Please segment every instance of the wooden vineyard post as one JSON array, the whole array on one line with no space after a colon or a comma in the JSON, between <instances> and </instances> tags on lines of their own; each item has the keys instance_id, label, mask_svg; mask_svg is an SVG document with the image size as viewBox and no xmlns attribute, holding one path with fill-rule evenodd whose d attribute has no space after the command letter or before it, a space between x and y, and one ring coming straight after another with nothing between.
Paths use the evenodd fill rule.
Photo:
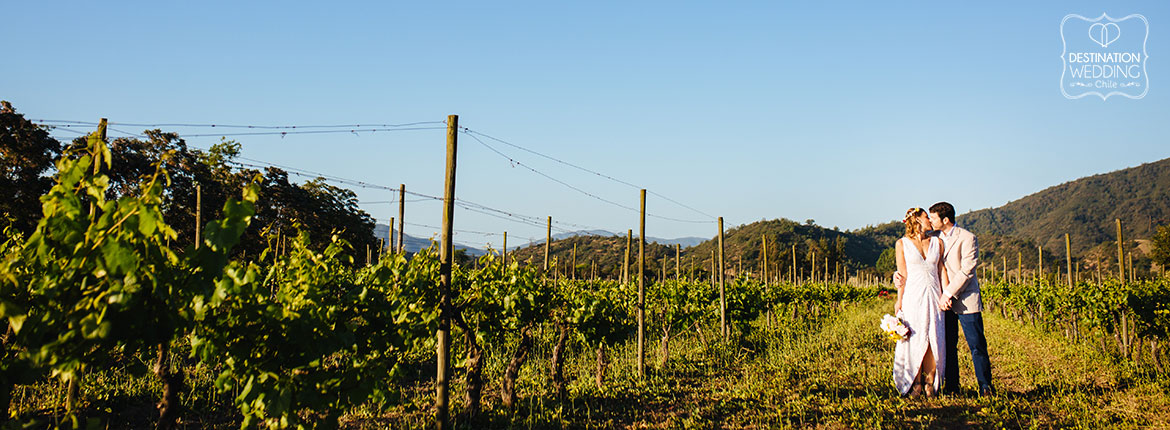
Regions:
<instances>
[{"instance_id":1,"label":"wooden vineyard post","mask_svg":"<svg viewBox=\"0 0 1170 430\"><path fill-rule=\"evenodd\" d=\"M451 302L452 269L454 253L453 246L453 221L456 183L456 164L458 121L458 115L448 115L446 167L443 207L443 213L440 255L440 310L439 327L437 331L437 354L436 393L435 406L437 427L443 430L451 428L449 413L450 342Z\"/></svg>"},{"instance_id":2,"label":"wooden vineyard post","mask_svg":"<svg viewBox=\"0 0 1170 430\"><path fill-rule=\"evenodd\" d=\"M1065 235L1066 254L1067 274L1068 281L1067 283L1071 291L1075 283L1071 253L1071 242L1070 237L1067 232Z\"/></svg>"},{"instance_id":3,"label":"wooden vineyard post","mask_svg":"<svg viewBox=\"0 0 1170 430\"><path fill-rule=\"evenodd\" d=\"M1043 271L1043 255L1042 246L1038 246L1038 266L1037 273L1035 277L1037 280L1041 280L1044 278Z\"/></svg>"},{"instance_id":4,"label":"wooden vineyard post","mask_svg":"<svg viewBox=\"0 0 1170 430\"><path fill-rule=\"evenodd\" d=\"M546 279L549 268L549 263L551 240L551 216L548 216L547 220L546 241L544 249L544 265L543 269L545 273Z\"/></svg>"},{"instance_id":5,"label":"wooden vineyard post","mask_svg":"<svg viewBox=\"0 0 1170 430\"><path fill-rule=\"evenodd\" d=\"M680 282L681 278L681 244L676 244L676 273L675 280Z\"/></svg>"},{"instance_id":6,"label":"wooden vineyard post","mask_svg":"<svg viewBox=\"0 0 1170 430\"><path fill-rule=\"evenodd\" d=\"M768 280L768 270L767 247L766 234L762 234L762 240L761 244L763 265L762 263L762 276L765 287L767 286Z\"/></svg>"},{"instance_id":7,"label":"wooden vineyard post","mask_svg":"<svg viewBox=\"0 0 1170 430\"><path fill-rule=\"evenodd\" d=\"M200 248L201 244L201 211L202 207L201 198L201 185L197 184L196 187L196 204L195 235L195 247L196 249Z\"/></svg>"},{"instance_id":8,"label":"wooden vineyard post","mask_svg":"<svg viewBox=\"0 0 1170 430\"><path fill-rule=\"evenodd\" d=\"M1017 254L1018 259L1017 263L1017 283L1023 283L1022 262L1022 251L1018 251Z\"/></svg>"},{"instance_id":9,"label":"wooden vineyard post","mask_svg":"<svg viewBox=\"0 0 1170 430\"><path fill-rule=\"evenodd\" d=\"M790 275L792 284L795 285L797 281L797 271L798 267L797 265L796 246L794 243L791 248L792 258L792 269Z\"/></svg>"},{"instance_id":10,"label":"wooden vineyard post","mask_svg":"<svg viewBox=\"0 0 1170 430\"><path fill-rule=\"evenodd\" d=\"M645 332L644 319L645 301L644 286L645 276L644 272L645 268L645 243L646 190L641 188L640 195L640 231L639 238L638 281L637 324L638 328L637 337L637 373L639 378L644 377L645 345Z\"/></svg>"},{"instance_id":11,"label":"wooden vineyard post","mask_svg":"<svg viewBox=\"0 0 1170 430\"><path fill-rule=\"evenodd\" d=\"M816 251L810 251L811 265L809 278L810 282L817 282L816 273L817 264L816 261Z\"/></svg>"},{"instance_id":12,"label":"wooden vineyard post","mask_svg":"<svg viewBox=\"0 0 1170 430\"><path fill-rule=\"evenodd\" d=\"M626 284L630 282L629 277L630 259L632 240L632 229L628 229L627 233L627 237L624 261L621 274L622 274L622 283Z\"/></svg>"},{"instance_id":13,"label":"wooden vineyard post","mask_svg":"<svg viewBox=\"0 0 1170 430\"><path fill-rule=\"evenodd\" d=\"M1008 275L1008 268L1007 264L1006 255L1002 255L1002 270L1003 276L1002 274L1001 282L1009 282Z\"/></svg>"},{"instance_id":14,"label":"wooden vineyard post","mask_svg":"<svg viewBox=\"0 0 1170 430\"><path fill-rule=\"evenodd\" d=\"M69 379L66 387L65 400L65 408L67 412L72 413L76 410L80 387L80 381L84 367L76 371ZM96 133L98 138L104 143L107 138L108 118L101 118ZM198 228L199 216L197 212L196 221L196 247L198 247ZM94 203L90 202L89 212L92 217L96 210ZM94 162L94 173L97 174L101 163ZM197 184L197 209L198 211L199 189Z\"/></svg>"},{"instance_id":15,"label":"wooden vineyard post","mask_svg":"<svg viewBox=\"0 0 1170 430\"><path fill-rule=\"evenodd\" d=\"M395 245L394 230L395 232L394 222L395 218L391 217L388 225L389 229L388 236L389 249L391 253L396 252L398 248Z\"/></svg>"},{"instance_id":16,"label":"wooden vineyard post","mask_svg":"<svg viewBox=\"0 0 1170 430\"><path fill-rule=\"evenodd\" d=\"M402 254L405 251L404 240L404 220L405 198L405 185L400 183L399 198L398 227L398 238L397 242L398 246L397 251Z\"/></svg>"},{"instance_id":17,"label":"wooden vineyard post","mask_svg":"<svg viewBox=\"0 0 1170 430\"><path fill-rule=\"evenodd\" d=\"M1123 241L1124 243L1122 225L1120 219L1116 219L1117 243L1118 266L1119 268L1118 277L1120 281L1124 282L1126 281L1125 270L1125 263Z\"/></svg>"},{"instance_id":18,"label":"wooden vineyard post","mask_svg":"<svg viewBox=\"0 0 1170 430\"><path fill-rule=\"evenodd\" d=\"M726 341L728 335L728 331L726 319L725 275L724 244L724 237L723 218L719 216L718 221L719 234L718 235L718 276L720 300L720 325L722 338Z\"/></svg>"},{"instance_id":19,"label":"wooden vineyard post","mask_svg":"<svg viewBox=\"0 0 1170 430\"><path fill-rule=\"evenodd\" d=\"M503 264L506 271L507 263L507 233L505 230L503 233L503 242L501 254Z\"/></svg>"},{"instance_id":20,"label":"wooden vineyard post","mask_svg":"<svg viewBox=\"0 0 1170 430\"><path fill-rule=\"evenodd\" d=\"M763 263L762 272L762 276L765 293L765 296L770 296L769 291L768 265L767 252L767 247L766 232L761 235L762 240L761 244L762 248L762 257ZM772 319L771 306L768 304L766 311L766 318L765 318L770 330Z\"/></svg>"},{"instance_id":21,"label":"wooden vineyard post","mask_svg":"<svg viewBox=\"0 0 1170 430\"><path fill-rule=\"evenodd\" d=\"M1121 220L1116 218L1116 223L1118 244L1119 280L1123 283L1127 282L1126 255L1124 248L1124 238ZM1124 356L1129 357L1130 353L1130 348L1128 332L1128 316L1124 309L1121 313L1121 321L1123 352Z\"/></svg>"},{"instance_id":22,"label":"wooden vineyard post","mask_svg":"<svg viewBox=\"0 0 1170 430\"><path fill-rule=\"evenodd\" d=\"M661 260L661 266L659 274L659 282L664 282L666 278L667 257L668 256L664 255Z\"/></svg>"},{"instance_id":23,"label":"wooden vineyard post","mask_svg":"<svg viewBox=\"0 0 1170 430\"><path fill-rule=\"evenodd\" d=\"M713 288L717 286L716 269L716 263L715 252L713 249L710 254L710 263L711 261L710 270L710 278L711 284Z\"/></svg>"},{"instance_id":24,"label":"wooden vineyard post","mask_svg":"<svg viewBox=\"0 0 1170 430\"><path fill-rule=\"evenodd\" d=\"M1136 274L1133 268L1133 254L1128 252L1127 257L1128 263L1127 270L1129 274L1129 282L1136 282Z\"/></svg>"}]
</instances>

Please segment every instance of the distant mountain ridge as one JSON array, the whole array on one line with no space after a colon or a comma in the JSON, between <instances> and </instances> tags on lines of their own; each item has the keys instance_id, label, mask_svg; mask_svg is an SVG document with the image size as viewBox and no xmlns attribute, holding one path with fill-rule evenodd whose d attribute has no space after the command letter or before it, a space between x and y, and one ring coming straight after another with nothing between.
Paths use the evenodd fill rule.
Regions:
<instances>
[{"instance_id":1,"label":"distant mountain ridge","mask_svg":"<svg viewBox=\"0 0 1170 430\"><path fill-rule=\"evenodd\" d=\"M408 234L404 234L405 249L408 252L414 253L431 246L432 242L431 238L421 238L412 236ZM487 252L483 249L456 242L453 243L455 249L465 249L468 255L473 256L478 256L483 255ZM386 224L376 224L374 230L375 237L387 242L390 229ZM397 231L395 231L395 236L394 240L397 241ZM434 240L437 244L439 238L436 236Z\"/></svg>"},{"instance_id":2,"label":"distant mountain ridge","mask_svg":"<svg viewBox=\"0 0 1170 430\"><path fill-rule=\"evenodd\" d=\"M686 237L670 239L660 238L652 236L647 236L648 243L655 243L667 246L681 245L685 248L695 246L703 242L708 239L697 237ZM561 240L573 237L582 236L599 236L603 237L612 236L625 237L625 234L616 233L605 230L580 230L570 232L560 233L552 235L553 240ZM541 244L545 241L541 239L532 243L533 245L537 244Z\"/></svg>"},{"instance_id":3,"label":"distant mountain ridge","mask_svg":"<svg viewBox=\"0 0 1170 430\"><path fill-rule=\"evenodd\" d=\"M1086 177L1054 186L1010 202L1000 207L979 210L959 215L958 222L975 233L1020 238L1054 251L1064 249L1064 233L1071 235L1073 255L1081 255L1103 243L1116 241L1116 218L1122 221L1125 236L1130 239L1149 238L1157 226L1166 224L1170 216L1170 158L1130 168Z\"/></svg>"}]
</instances>

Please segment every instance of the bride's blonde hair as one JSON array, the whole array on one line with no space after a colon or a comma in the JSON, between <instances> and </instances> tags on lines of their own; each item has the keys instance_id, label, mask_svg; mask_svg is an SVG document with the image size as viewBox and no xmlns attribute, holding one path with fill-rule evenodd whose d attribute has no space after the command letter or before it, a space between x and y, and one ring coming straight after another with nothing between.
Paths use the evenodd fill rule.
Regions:
<instances>
[{"instance_id":1,"label":"bride's blonde hair","mask_svg":"<svg viewBox=\"0 0 1170 430\"><path fill-rule=\"evenodd\" d=\"M919 207L915 207L907 210L906 214L903 220L905 227L905 236L914 239L919 238L923 232L922 227L918 221L917 218L926 213L925 210Z\"/></svg>"}]
</instances>

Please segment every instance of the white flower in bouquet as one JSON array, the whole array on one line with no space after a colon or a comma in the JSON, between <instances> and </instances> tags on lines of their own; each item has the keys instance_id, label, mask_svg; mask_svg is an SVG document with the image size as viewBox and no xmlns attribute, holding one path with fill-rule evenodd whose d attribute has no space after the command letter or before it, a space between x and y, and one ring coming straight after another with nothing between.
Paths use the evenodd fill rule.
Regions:
<instances>
[{"instance_id":1,"label":"white flower in bouquet","mask_svg":"<svg viewBox=\"0 0 1170 430\"><path fill-rule=\"evenodd\" d=\"M910 332L909 328L902 319L888 314L887 314L882 317L880 325L881 330L888 336L891 341L901 341L906 339Z\"/></svg>"}]
</instances>

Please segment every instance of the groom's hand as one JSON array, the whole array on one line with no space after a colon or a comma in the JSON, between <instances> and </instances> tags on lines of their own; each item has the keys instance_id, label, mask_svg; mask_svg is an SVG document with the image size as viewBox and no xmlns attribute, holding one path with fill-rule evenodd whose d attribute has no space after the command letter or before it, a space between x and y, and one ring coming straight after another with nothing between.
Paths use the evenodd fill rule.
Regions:
<instances>
[{"instance_id":1,"label":"groom's hand","mask_svg":"<svg viewBox=\"0 0 1170 430\"><path fill-rule=\"evenodd\" d=\"M951 310L951 301L952 297L948 294L944 294L939 297L938 301L939 309L943 311Z\"/></svg>"}]
</instances>

